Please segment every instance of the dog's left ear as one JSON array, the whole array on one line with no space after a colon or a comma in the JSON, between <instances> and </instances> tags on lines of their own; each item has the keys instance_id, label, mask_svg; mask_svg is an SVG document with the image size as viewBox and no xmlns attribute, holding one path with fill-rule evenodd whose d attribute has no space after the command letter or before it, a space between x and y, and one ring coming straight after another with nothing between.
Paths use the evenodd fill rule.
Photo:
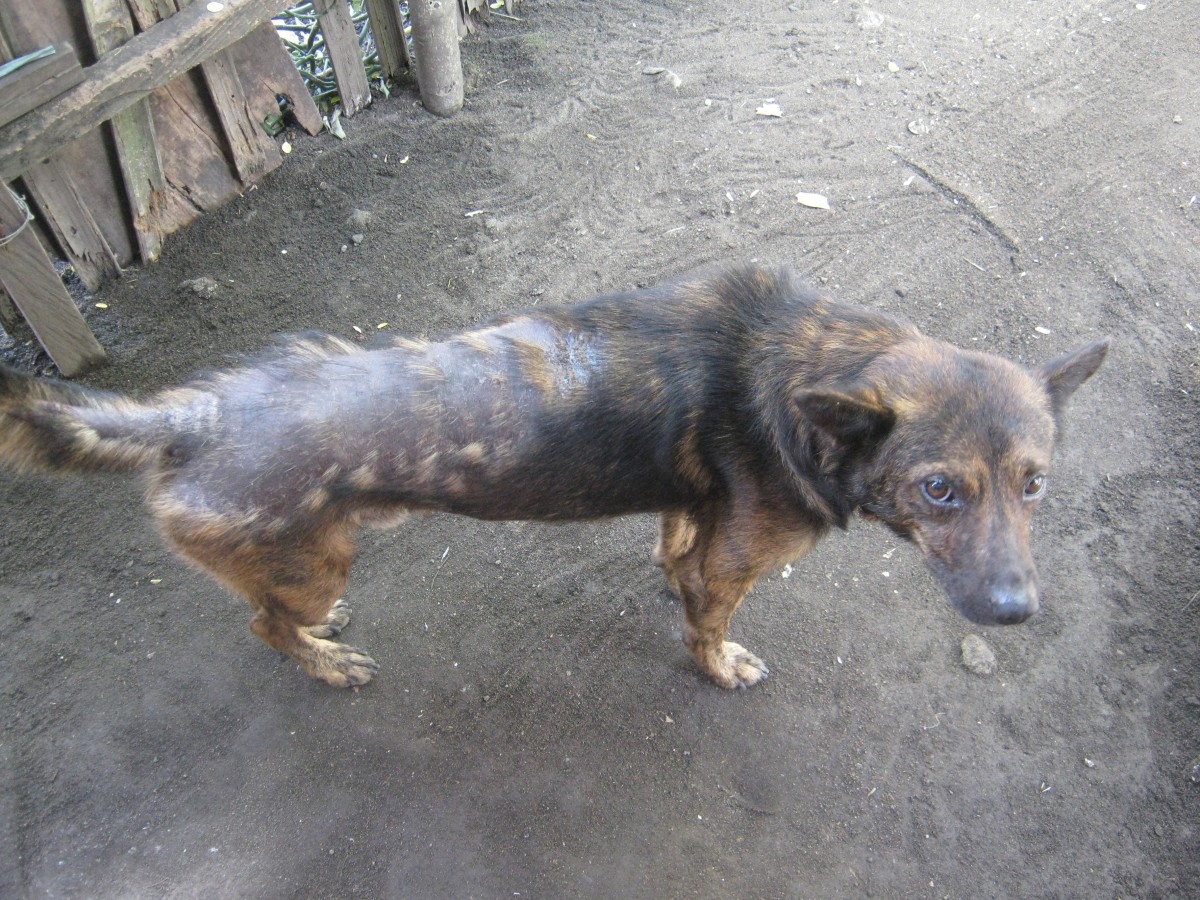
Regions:
<instances>
[{"instance_id":1,"label":"dog's left ear","mask_svg":"<svg viewBox=\"0 0 1200 900\"><path fill-rule=\"evenodd\" d=\"M832 443L843 448L869 449L889 432L895 423L895 413L876 401L861 394L829 389L801 389L793 394L792 400L801 417Z\"/></svg>"},{"instance_id":2,"label":"dog's left ear","mask_svg":"<svg viewBox=\"0 0 1200 900\"><path fill-rule=\"evenodd\" d=\"M1071 395L1077 390L1079 386L1096 372L1104 360L1110 345L1110 339L1106 338L1087 345L1080 349L1043 365L1037 370L1037 374L1046 385L1056 415L1061 413Z\"/></svg>"}]
</instances>

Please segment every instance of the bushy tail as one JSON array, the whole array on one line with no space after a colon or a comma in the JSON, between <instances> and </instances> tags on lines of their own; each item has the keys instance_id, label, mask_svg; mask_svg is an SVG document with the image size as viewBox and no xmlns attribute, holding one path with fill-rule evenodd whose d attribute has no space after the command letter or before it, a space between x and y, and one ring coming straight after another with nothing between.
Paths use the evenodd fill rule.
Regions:
<instances>
[{"instance_id":1,"label":"bushy tail","mask_svg":"<svg viewBox=\"0 0 1200 900\"><path fill-rule=\"evenodd\" d=\"M120 395L57 381L23 375L0 363L0 465L25 472L125 472L142 470L159 458L176 437L170 409L159 405L141 404Z\"/></svg>"}]
</instances>

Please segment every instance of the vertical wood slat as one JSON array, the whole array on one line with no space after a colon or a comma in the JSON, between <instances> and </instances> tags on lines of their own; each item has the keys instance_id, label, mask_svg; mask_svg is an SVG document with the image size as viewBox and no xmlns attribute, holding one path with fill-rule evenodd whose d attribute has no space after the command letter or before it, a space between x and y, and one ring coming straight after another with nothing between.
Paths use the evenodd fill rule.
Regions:
<instances>
[{"instance_id":1,"label":"vertical wood slat","mask_svg":"<svg viewBox=\"0 0 1200 900\"><path fill-rule=\"evenodd\" d=\"M111 124L125 180L126 192L134 212L134 226L141 256L146 263L156 260L161 250L162 239L154 214L165 183L154 124L149 102L144 99L111 117ZM122 0L82 0L89 30L98 57L103 57L134 36L133 22Z\"/></svg>"},{"instance_id":2,"label":"vertical wood slat","mask_svg":"<svg viewBox=\"0 0 1200 900\"><path fill-rule=\"evenodd\" d=\"M101 231L78 186L65 166L54 157L36 165L23 174L22 179L39 209L44 213L43 220L74 267L79 278L89 290L96 291L106 278L117 278L122 273L119 261Z\"/></svg>"},{"instance_id":3,"label":"vertical wood slat","mask_svg":"<svg viewBox=\"0 0 1200 900\"><path fill-rule=\"evenodd\" d=\"M404 25L399 6L399 0L366 0L366 6L384 78L395 78L412 67L404 32Z\"/></svg>"},{"instance_id":4,"label":"vertical wood slat","mask_svg":"<svg viewBox=\"0 0 1200 900\"><path fill-rule=\"evenodd\" d=\"M353 24L347 0L313 0L313 7L316 12L337 83L344 116L350 117L371 103L370 90L356 32Z\"/></svg>"},{"instance_id":5,"label":"vertical wood slat","mask_svg":"<svg viewBox=\"0 0 1200 900\"><path fill-rule=\"evenodd\" d=\"M245 186L257 182L268 169L271 155L278 155L278 148L251 116L244 89L228 49L220 52L201 65L201 70L218 115L219 122L228 142L238 176Z\"/></svg>"},{"instance_id":6,"label":"vertical wood slat","mask_svg":"<svg viewBox=\"0 0 1200 900\"><path fill-rule=\"evenodd\" d=\"M55 156L34 166L25 172L22 179L44 216L44 221L75 268L78 275L89 290L96 290L105 277L117 277L121 270L116 257L83 199L82 194L66 167ZM14 56L4 36L0 34L0 63L10 61Z\"/></svg>"},{"instance_id":7,"label":"vertical wood slat","mask_svg":"<svg viewBox=\"0 0 1200 900\"><path fill-rule=\"evenodd\" d=\"M200 70L217 114L219 124L227 142L237 176L247 186L255 182L271 167L271 163L278 157L278 150L271 139L255 122L250 112L244 89L227 48L200 64ZM193 0L130 0L130 6L141 30L145 31L189 4Z\"/></svg>"},{"instance_id":8,"label":"vertical wood slat","mask_svg":"<svg viewBox=\"0 0 1200 900\"><path fill-rule=\"evenodd\" d=\"M258 87L258 91L266 91L273 95L285 95L290 102L292 114L301 127L311 135L319 134L324 128L321 114L309 90L272 22L268 20L229 49L244 82Z\"/></svg>"},{"instance_id":9,"label":"vertical wood slat","mask_svg":"<svg viewBox=\"0 0 1200 900\"><path fill-rule=\"evenodd\" d=\"M0 286L13 301L53 361L64 375L73 376L104 359L105 354L68 294L39 240L31 228L23 227L26 216L6 187L0 182L0 239L11 237L0 249Z\"/></svg>"}]
</instances>

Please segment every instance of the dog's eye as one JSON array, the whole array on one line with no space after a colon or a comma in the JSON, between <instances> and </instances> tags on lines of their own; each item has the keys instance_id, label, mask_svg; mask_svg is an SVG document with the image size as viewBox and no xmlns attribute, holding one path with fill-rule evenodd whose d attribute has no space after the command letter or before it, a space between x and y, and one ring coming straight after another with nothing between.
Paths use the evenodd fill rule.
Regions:
<instances>
[{"instance_id":1,"label":"dog's eye","mask_svg":"<svg viewBox=\"0 0 1200 900\"><path fill-rule=\"evenodd\" d=\"M1037 474L1030 477L1027 481L1024 488L1024 495L1025 499L1030 500L1039 498L1044 492L1046 487L1046 476L1041 474Z\"/></svg>"},{"instance_id":2,"label":"dog's eye","mask_svg":"<svg viewBox=\"0 0 1200 900\"><path fill-rule=\"evenodd\" d=\"M954 489L950 481L942 476L934 476L926 479L922 484L921 488L924 495L929 501L937 505L948 505L953 503L955 499Z\"/></svg>"}]
</instances>

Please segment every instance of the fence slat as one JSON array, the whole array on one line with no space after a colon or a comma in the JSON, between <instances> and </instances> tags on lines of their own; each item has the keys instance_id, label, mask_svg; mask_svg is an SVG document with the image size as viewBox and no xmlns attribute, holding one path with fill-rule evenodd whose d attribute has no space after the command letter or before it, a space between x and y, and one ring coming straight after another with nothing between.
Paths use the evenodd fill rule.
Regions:
<instances>
[{"instance_id":1,"label":"fence slat","mask_svg":"<svg viewBox=\"0 0 1200 900\"><path fill-rule=\"evenodd\" d=\"M9 180L79 135L85 133L249 33L286 6L286 0L225 0L221 3L194 3L118 48L85 70L85 82L0 129L0 180Z\"/></svg>"},{"instance_id":2,"label":"fence slat","mask_svg":"<svg viewBox=\"0 0 1200 900\"><path fill-rule=\"evenodd\" d=\"M403 19L400 12L398 0L366 0L366 6L382 69L385 78L395 78L412 67L404 32Z\"/></svg>"},{"instance_id":3,"label":"fence slat","mask_svg":"<svg viewBox=\"0 0 1200 900\"><path fill-rule=\"evenodd\" d=\"M357 36L346 0L313 0L313 7L317 14L320 29L325 39L327 51L333 68L344 116L350 117L371 103L371 95Z\"/></svg>"},{"instance_id":4,"label":"fence slat","mask_svg":"<svg viewBox=\"0 0 1200 900\"><path fill-rule=\"evenodd\" d=\"M162 236L151 219L152 212L161 202L160 195L165 183L154 122L149 103L143 99L112 117L111 124L128 198L133 209L135 232L142 260L149 262L156 260L161 250ZM133 21L122 0L83 0L83 6L94 48L98 57L103 57L130 40L134 35Z\"/></svg>"},{"instance_id":5,"label":"fence slat","mask_svg":"<svg viewBox=\"0 0 1200 900\"><path fill-rule=\"evenodd\" d=\"M33 230L23 226L26 216L5 186L0 181L0 235L14 236L0 248L0 285L13 301L46 351L64 375L73 376L105 358L104 352L66 291L49 258Z\"/></svg>"},{"instance_id":6,"label":"fence slat","mask_svg":"<svg viewBox=\"0 0 1200 900\"><path fill-rule=\"evenodd\" d=\"M29 169L22 178L44 217L44 222L76 269L77 274L89 290L96 290L105 277L120 275L120 267L116 257L83 199L82 193L67 169L57 158L51 158ZM9 61L14 56L5 38L0 34L0 63Z\"/></svg>"}]
</instances>

